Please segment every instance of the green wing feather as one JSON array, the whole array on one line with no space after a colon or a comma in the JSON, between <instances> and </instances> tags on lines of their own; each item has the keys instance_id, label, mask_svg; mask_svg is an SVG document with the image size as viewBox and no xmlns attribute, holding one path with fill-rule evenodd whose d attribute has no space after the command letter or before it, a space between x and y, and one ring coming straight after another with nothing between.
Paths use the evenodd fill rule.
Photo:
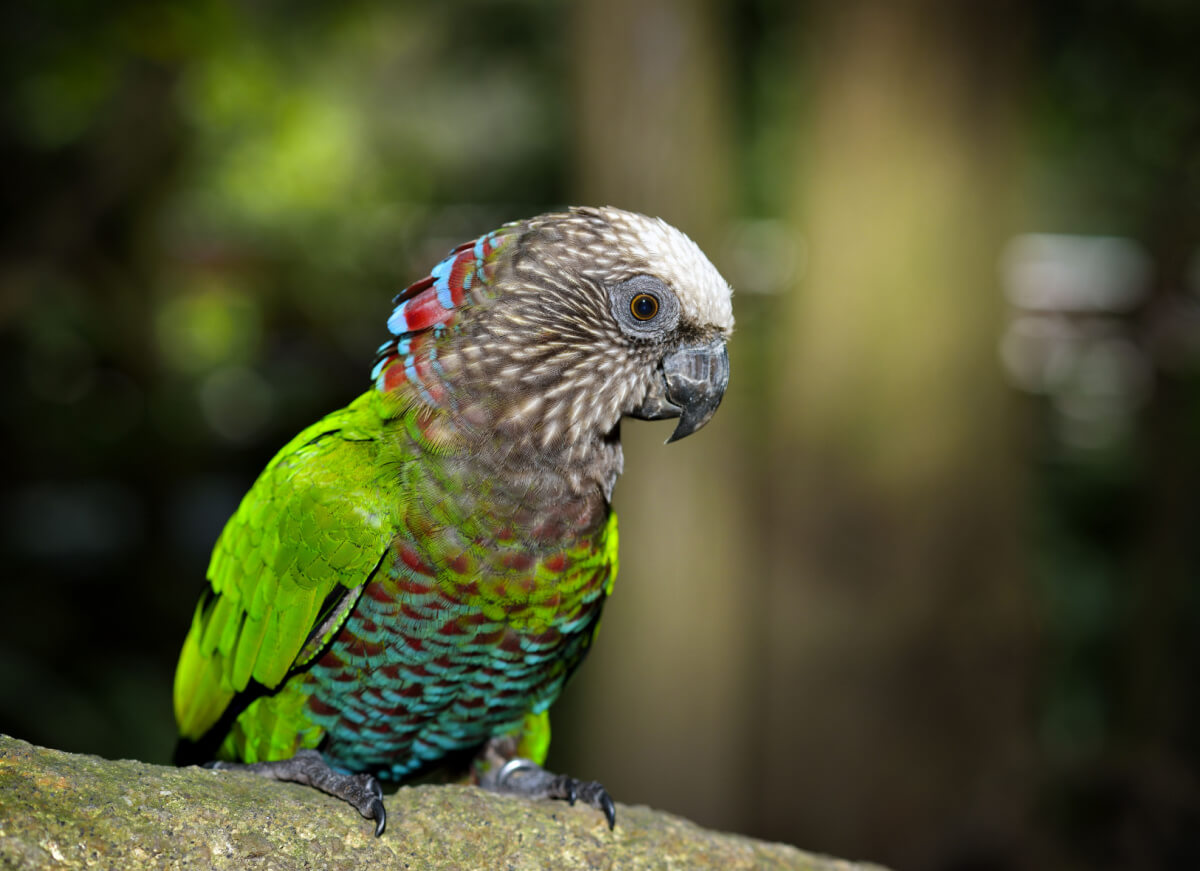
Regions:
<instances>
[{"instance_id":1,"label":"green wing feather","mask_svg":"<svg viewBox=\"0 0 1200 871\"><path fill-rule=\"evenodd\" d=\"M183 737L196 741L219 720L235 695L253 680L270 689L278 686L294 665L314 655L345 619L356 596L382 560L396 528L400 497L395 485L394 462L384 462L379 455L387 443L378 438L389 413L374 390L302 432L280 451L259 477L219 537L207 574L213 591L198 606L177 667L174 696L176 716ZM348 596L334 595L343 588Z\"/></svg>"}]
</instances>

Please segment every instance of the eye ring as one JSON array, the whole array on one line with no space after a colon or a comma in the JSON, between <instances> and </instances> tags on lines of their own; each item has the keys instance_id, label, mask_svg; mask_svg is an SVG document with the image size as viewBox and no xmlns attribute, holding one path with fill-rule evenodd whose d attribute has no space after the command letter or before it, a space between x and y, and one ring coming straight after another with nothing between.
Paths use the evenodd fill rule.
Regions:
<instances>
[{"instance_id":1,"label":"eye ring","mask_svg":"<svg viewBox=\"0 0 1200 871\"><path fill-rule=\"evenodd\" d=\"M658 299L653 294L643 292L635 294L630 301L630 314L638 321L644 322L652 320L658 315L660 308Z\"/></svg>"},{"instance_id":2,"label":"eye ring","mask_svg":"<svg viewBox=\"0 0 1200 871\"><path fill-rule=\"evenodd\" d=\"M618 327L625 336L637 342L649 341L662 338L677 327L680 319L680 304L675 294L660 278L647 274L635 274L625 280L607 287L612 315Z\"/></svg>"}]
</instances>

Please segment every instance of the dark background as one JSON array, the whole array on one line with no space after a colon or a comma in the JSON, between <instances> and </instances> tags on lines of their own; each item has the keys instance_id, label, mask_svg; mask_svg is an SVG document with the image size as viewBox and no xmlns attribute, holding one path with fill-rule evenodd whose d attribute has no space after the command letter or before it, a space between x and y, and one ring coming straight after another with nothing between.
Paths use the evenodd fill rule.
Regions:
<instances>
[{"instance_id":1,"label":"dark background","mask_svg":"<svg viewBox=\"0 0 1200 871\"><path fill-rule=\"evenodd\" d=\"M395 292L428 270L450 247L507 221L571 203L612 204L663 216L696 238L737 290L732 384L723 409L700 436L664 449L669 424L626 426L627 472L619 484L623 568L596 652L557 706L551 766L603 780L619 800L656 805L713 826L909 869L1164 868L1200 863L1200 6L1190 2L950 2L591 0L576 2L113 3L6 4L0 15L2 218L0 249L1 566L0 731L62 749L166 762L173 744L171 677L214 537L259 469L295 431L361 392Z\"/></svg>"}]
</instances>

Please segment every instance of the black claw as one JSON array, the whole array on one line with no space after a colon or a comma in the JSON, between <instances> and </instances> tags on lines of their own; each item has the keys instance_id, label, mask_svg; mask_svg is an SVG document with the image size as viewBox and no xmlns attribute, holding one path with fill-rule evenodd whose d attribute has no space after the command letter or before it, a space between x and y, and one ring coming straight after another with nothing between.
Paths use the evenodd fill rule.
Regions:
<instances>
[{"instance_id":1,"label":"black claw","mask_svg":"<svg viewBox=\"0 0 1200 871\"><path fill-rule=\"evenodd\" d=\"M606 791L601 793L599 799L601 808L607 820L611 832L615 827L616 813L614 802Z\"/></svg>"},{"instance_id":2,"label":"black claw","mask_svg":"<svg viewBox=\"0 0 1200 871\"><path fill-rule=\"evenodd\" d=\"M384 832L386 827L387 819L386 811L383 802L380 798L376 798L371 804L368 818L376 820L375 835L378 839Z\"/></svg>"},{"instance_id":3,"label":"black claw","mask_svg":"<svg viewBox=\"0 0 1200 871\"><path fill-rule=\"evenodd\" d=\"M601 811L605 817L611 831L615 826L615 804L602 784L592 781L577 784L580 798L591 806Z\"/></svg>"},{"instance_id":4,"label":"black claw","mask_svg":"<svg viewBox=\"0 0 1200 871\"><path fill-rule=\"evenodd\" d=\"M370 775L361 774L356 777L366 795L357 801L356 805L364 817L376 821L375 836L378 837L382 835L386 827L386 811L383 801L383 793L382 786L376 778Z\"/></svg>"}]
</instances>

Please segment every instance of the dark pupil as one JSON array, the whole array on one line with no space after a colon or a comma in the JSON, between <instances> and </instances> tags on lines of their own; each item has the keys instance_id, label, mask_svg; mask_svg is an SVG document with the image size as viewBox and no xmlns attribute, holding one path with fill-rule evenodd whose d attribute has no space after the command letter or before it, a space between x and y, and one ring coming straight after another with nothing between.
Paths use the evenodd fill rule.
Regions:
<instances>
[{"instance_id":1,"label":"dark pupil","mask_svg":"<svg viewBox=\"0 0 1200 871\"><path fill-rule=\"evenodd\" d=\"M635 317L640 320L648 320L654 317L658 310L658 302L653 296L643 293L633 297L631 309Z\"/></svg>"}]
</instances>

